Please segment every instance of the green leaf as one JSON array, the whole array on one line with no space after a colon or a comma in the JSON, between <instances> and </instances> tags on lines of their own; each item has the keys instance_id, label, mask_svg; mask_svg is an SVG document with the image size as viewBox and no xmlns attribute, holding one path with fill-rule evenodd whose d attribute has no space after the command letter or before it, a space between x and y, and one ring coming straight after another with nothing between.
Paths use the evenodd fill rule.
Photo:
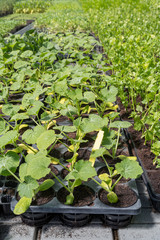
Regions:
<instances>
[{"instance_id":1,"label":"green leaf","mask_svg":"<svg viewBox=\"0 0 160 240\"><path fill-rule=\"evenodd\" d=\"M23 96L22 103L22 107L26 108L31 105L32 105L32 104L35 100L35 96L34 98L33 94L29 93L27 93Z\"/></svg>"},{"instance_id":2,"label":"green leaf","mask_svg":"<svg viewBox=\"0 0 160 240\"><path fill-rule=\"evenodd\" d=\"M133 125L129 122L125 121L115 121L110 124L110 128L128 128Z\"/></svg>"},{"instance_id":3,"label":"green leaf","mask_svg":"<svg viewBox=\"0 0 160 240\"><path fill-rule=\"evenodd\" d=\"M14 115L11 119L12 120L16 120L14 121L27 119L30 117L26 114L28 113L18 113Z\"/></svg>"},{"instance_id":4,"label":"green leaf","mask_svg":"<svg viewBox=\"0 0 160 240\"><path fill-rule=\"evenodd\" d=\"M31 144L35 144L37 140L37 139L42 133L46 131L44 127L40 125L36 126L33 130L30 129L25 131L23 135L22 136L22 140L25 140L26 143Z\"/></svg>"},{"instance_id":5,"label":"green leaf","mask_svg":"<svg viewBox=\"0 0 160 240\"><path fill-rule=\"evenodd\" d=\"M115 135L115 131L114 130L110 130L106 127L103 128L104 134L102 142L102 146L106 147L107 149L111 149L112 147L115 143L114 139Z\"/></svg>"},{"instance_id":6,"label":"green leaf","mask_svg":"<svg viewBox=\"0 0 160 240\"><path fill-rule=\"evenodd\" d=\"M17 69L26 67L28 64L28 63L29 62L20 60L18 61L14 64L14 68Z\"/></svg>"},{"instance_id":7,"label":"green leaf","mask_svg":"<svg viewBox=\"0 0 160 240\"><path fill-rule=\"evenodd\" d=\"M126 160L122 160L119 164L118 162L115 166L116 171L117 169L118 174L122 175L123 177L127 179L130 178L136 179L138 177L143 173L143 171L141 167L138 162L128 159L124 159Z\"/></svg>"},{"instance_id":8,"label":"green leaf","mask_svg":"<svg viewBox=\"0 0 160 240\"><path fill-rule=\"evenodd\" d=\"M44 191L48 189L54 185L55 183L52 179L48 179L44 181L39 187L39 191Z\"/></svg>"},{"instance_id":9,"label":"green leaf","mask_svg":"<svg viewBox=\"0 0 160 240\"><path fill-rule=\"evenodd\" d=\"M118 198L116 194L117 193L111 192L110 191L107 195L107 198L110 203L117 203L118 202Z\"/></svg>"},{"instance_id":10,"label":"green leaf","mask_svg":"<svg viewBox=\"0 0 160 240\"><path fill-rule=\"evenodd\" d=\"M51 162L50 158L46 157L47 152L45 151L39 151L38 153L34 154L28 154L26 157L26 163L21 164L19 172L20 176L20 177L24 182L24 177L28 175L36 179L39 179L46 176L48 173L49 175L50 169L48 167Z\"/></svg>"},{"instance_id":11,"label":"green leaf","mask_svg":"<svg viewBox=\"0 0 160 240\"><path fill-rule=\"evenodd\" d=\"M104 148L99 148L101 149L92 150L90 157L96 158L104 155L108 155L111 156L109 152L110 151L108 151Z\"/></svg>"},{"instance_id":12,"label":"green leaf","mask_svg":"<svg viewBox=\"0 0 160 240\"><path fill-rule=\"evenodd\" d=\"M66 108L61 110L60 113L65 116L72 117L74 117L72 116L78 114L78 112L77 108L71 105L68 105Z\"/></svg>"},{"instance_id":13,"label":"green leaf","mask_svg":"<svg viewBox=\"0 0 160 240\"><path fill-rule=\"evenodd\" d=\"M94 101L96 96L95 95L94 93L90 91L86 91L84 94L84 99L88 101L86 102L93 102Z\"/></svg>"},{"instance_id":14,"label":"green leaf","mask_svg":"<svg viewBox=\"0 0 160 240\"><path fill-rule=\"evenodd\" d=\"M68 174L65 179L67 180L72 179L79 179L83 181L87 181L89 177L90 178L96 176L96 171L94 167L92 167L92 163L88 161L80 160L79 161L75 163L75 167L73 171Z\"/></svg>"},{"instance_id":15,"label":"green leaf","mask_svg":"<svg viewBox=\"0 0 160 240\"><path fill-rule=\"evenodd\" d=\"M5 145L14 143L18 138L18 132L16 130L12 130L10 131L9 131L2 136L0 138L0 148L4 147Z\"/></svg>"},{"instance_id":16,"label":"green leaf","mask_svg":"<svg viewBox=\"0 0 160 240\"><path fill-rule=\"evenodd\" d=\"M61 95L64 95L68 89L67 82L68 81L64 80L62 81L56 82L55 87L55 92Z\"/></svg>"},{"instance_id":17,"label":"green leaf","mask_svg":"<svg viewBox=\"0 0 160 240\"><path fill-rule=\"evenodd\" d=\"M27 50L23 52L20 56L23 58L28 58L32 56L33 54L34 53L30 50Z\"/></svg>"},{"instance_id":18,"label":"green leaf","mask_svg":"<svg viewBox=\"0 0 160 240\"><path fill-rule=\"evenodd\" d=\"M100 92L100 94L101 94L103 99L107 102L115 102L116 101L116 97L118 93L118 89L116 87L112 86L108 89L107 87L102 89Z\"/></svg>"},{"instance_id":19,"label":"green leaf","mask_svg":"<svg viewBox=\"0 0 160 240\"><path fill-rule=\"evenodd\" d=\"M2 118L0 118L0 135L6 134L4 133L7 132L9 130L9 126L7 125L6 127L6 123L4 119Z\"/></svg>"},{"instance_id":20,"label":"green leaf","mask_svg":"<svg viewBox=\"0 0 160 240\"><path fill-rule=\"evenodd\" d=\"M111 179L110 179L108 174L106 173L102 173L104 174L101 174L98 176L100 180L107 182L109 181L109 183Z\"/></svg>"},{"instance_id":21,"label":"green leaf","mask_svg":"<svg viewBox=\"0 0 160 240\"><path fill-rule=\"evenodd\" d=\"M20 197L24 197L31 198L35 195L34 190L38 188L39 186L38 182L33 178L30 176L25 176L25 182L19 184L18 189L17 189L19 193Z\"/></svg>"},{"instance_id":22,"label":"green leaf","mask_svg":"<svg viewBox=\"0 0 160 240\"><path fill-rule=\"evenodd\" d=\"M55 142L56 138L55 131L53 130L49 130L44 132L38 137L36 143L37 141L37 146L39 150L47 149L51 144Z\"/></svg>"},{"instance_id":23,"label":"green leaf","mask_svg":"<svg viewBox=\"0 0 160 240\"><path fill-rule=\"evenodd\" d=\"M12 116L16 114L18 112L20 108L20 106L11 104L12 103L7 103L9 104L4 104L2 107L2 112L6 115Z\"/></svg>"},{"instance_id":24,"label":"green leaf","mask_svg":"<svg viewBox=\"0 0 160 240\"><path fill-rule=\"evenodd\" d=\"M18 154L12 151L8 151L5 156L1 155L0 158L0 175L7 176L12 174L6 170L8 169L14 173L15 172L17 167L19 166L19 162L20 158Z\"/></svg>"},{"instance_id":25,"label":"green leaf","mask_svg":"<svg viewBox=\"0 0 160 240\"><path fill-rule=\"evenodd\" d=\"M32 201L32 198L23 197L23 199L22 197L16 205L13 212L14 212L15 215L19 215L22 214L27 211L27 210L30 206Z\"/></svg>"},{"instance_id":26,"label":"green leaf","mask_svg":"<svg viewBox=\"0 0 160 240\"><path fill-rule=\"evenodd\" d=\"M82 121L82 122L80 126L81 130L85 133L88 133L93 131L97 131L101 129L106 125L108 124L108 120L109 119L105 118L104 119L97 115L93 114L92 114L88 116L90 117L88 118L84 118Z\"/></svg>"},{"instance_id":27,"label":"green leaf","mask_svg":"<svg viewBox=\"0 0 160 240\"><path fill-rule=\"evenodd\" d=\"M83 98L82 94L82 90L80 89L75 89L73 92L72 90L68 91L67 95L70 97L68 98L70 98L74 101L75 100L79 100L79 101Z\"/></svg>"},{"instance_id":28,"label":"green leaf","mask_svg":"<svg viewBox=\"0 0 160 240\"><path fill-rule=\"evenodd\" d=\"M37 115L40 109L43 105L43 103L39 101L35 101L32 103L32 107L31 108L27 110L27 113L30 115Z\"/></svg>"},{"instance_id":29,"label":"green leaf","mask_svg":"<svg viewBox=\"0 0 160 240\"><path fill-rule=\"evenodd\" d=\"M75 132L76 131L76 127L74 126L57 126L52 129L54 129L62 131L67 133L70 132Z\"/></svg>"}]
</instances>

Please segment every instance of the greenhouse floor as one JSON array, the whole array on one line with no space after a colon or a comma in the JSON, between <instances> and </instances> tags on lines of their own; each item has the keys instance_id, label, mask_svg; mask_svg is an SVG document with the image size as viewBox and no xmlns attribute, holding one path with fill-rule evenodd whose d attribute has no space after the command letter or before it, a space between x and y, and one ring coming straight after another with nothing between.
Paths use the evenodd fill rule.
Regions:
<instances>
[{"instance_id":1,"label":"greenhouse floor","mask_svg":"<svg viewBox=\"0 0 160 240\"><path fill-rule=\"evenodd\" d=\"M80 239L97 240L95 239L104 240L104 239L111 240L131 240L135 239L140 240L146 239L145 240L160 240L160 213L154 211L152 207L147 193L146 188L141 180L137 180L137 184L142 205L142 210L140 215L134 216L131 223L128 227L121 229L117 230L113 230L108 227L103 225L100 219L95 216L92 220L91 223L83 227L75 228L67 227L60 222L58 216L56 216L46 225L41 228L31 227L26 225L22 223L21 218L16 216L10 216L6 217L2 216L0 218L0 240L52 240L56 239L61 240L75 240Z\"/></svg>"}]
</instances>

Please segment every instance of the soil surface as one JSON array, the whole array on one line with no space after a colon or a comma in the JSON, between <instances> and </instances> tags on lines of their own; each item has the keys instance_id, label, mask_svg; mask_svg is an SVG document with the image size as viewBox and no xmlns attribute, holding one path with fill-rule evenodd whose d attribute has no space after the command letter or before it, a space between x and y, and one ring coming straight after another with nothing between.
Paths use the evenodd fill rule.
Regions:
<instances>
[{"instance_id":1,"label":"soil surface","mask_svg":"<svg viewBox=\"0 0 160 240\"><path fill-rule=\"evenodd\" d=\"M60 174L63 180L69 173L70 172L65 169L62 169Z\"/></svg>"},{"instance_id":2,"label":"soil surface","mask_svg":"<svg viewBox=\"0 0 160 240\"><path fill-rule=\"evenodd\" d=\"M84 160L88 160L90 157L91 151L87 149L80 149L76 152L78 153L77 161L83 159ZM72 158L73 157L73 153L71 152L66 151L63 156L64 159L67 160Z\"/></svg>"},{"instance_id":3,"label":"soil surface","mask_svg":"<svg viewBox=\"0 0 160 240\"><path fill-rule=\"evenodd\" d=\"M93 202L95 199L96 198L95 193L90 187L83 185L81 185L75 188L73 193L74 195L74 200L73 204L70 205L73 206L79 207L82 206L89 206L93 204ZM69 193L65 188L61 188L58 192L57 194L57 198L60 202L64 204L66 202L66 198Z\"/></svg>"},{"instance_id":4,"label":"soil surface","mask_svg":"<svg viewBox=\"0 0 160 240\"><path fill-rule=\"evenodd\" d=\"M128 109L125 108L121 101L119 97L118 96L116 101L119 107L119 109L120 117L124 120L132 120L134 119L130 118L130 113L131 115L132 110L130 106L130 103L127 108Z\"/></svg>"},{"instance_id":5,"label":"soil surface","mask_svg":"<svg viewBox=\"0 0 160 240\"><path fill-rule=\"evenodd\" d=\"M160 169L156 169L158 170L148 171L147 170L147 175L149 179L150 183L153 188L153 189L155 192L156 193L160 194Z\"/></svg>"},{"instance_id":6,"label":"soil surface","mask_svg":"<svg viewBox=\"0 0 160 240\"><path fill-rule=\"evenodd\" d=\"M40 191L36 194L35 199L33 199L31 204L32 206L34 205L39 206L47 203L53 199L54 196L55 198L55 192L53 188L49 188L48 190L44 191ZM17 200L20 200L20 197L17 193L16 199L17 197Z\"/></svg>"},{"instance_id":7,"label":"soil surface","mask_svg":"<svg viewBox=\"0 0 160 240\"><path fill-rule=\"evenodd\" d=\"M155 156L151 151L151 143L149 142L148 141L145 145L145 141L143 137L142 139L142 132L140 131L136 131L134 128L134 126L130 126L128 130L132 140L133 140L136 149L136 153L134 148L132 145L132 151L135 156L137 151L137 153L143 167L147 172L147 176L152 189L156 192L154 193L160 193L160 168L156 168L156 165L153 165L153 161L155 157ZM125 113L127 112L130 112L130 108L129 106L128 111L126 111L119 98L118 100L118 104L120 108L121 117L125 120L130 120L126 118L129 116Z\"/></svg>"},{"instance_id":8,"label":"soil surface","mask_svg":"<svg viewBox=\"0 0 160 240\"><path fill-rule=\"evenodd\" d=\"M136 193L131 190L127 185L123 184L117 184L115 188L115 193L117 194L118 198L118 202L116 203L110 203L107 198L108 191L107 193L104 189L100 190L99 197L99 199L105 204L113 207L117 207L125 208L131 206L137 202L137 197Z\"/></svg>"}]
</instances>

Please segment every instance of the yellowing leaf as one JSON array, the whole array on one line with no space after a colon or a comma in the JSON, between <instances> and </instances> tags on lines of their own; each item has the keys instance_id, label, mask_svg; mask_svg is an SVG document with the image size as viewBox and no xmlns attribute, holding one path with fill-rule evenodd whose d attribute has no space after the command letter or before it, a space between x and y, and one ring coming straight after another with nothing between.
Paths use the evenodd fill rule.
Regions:
<instances>
[{"instance_id":1,"label":"yellowing leaf","mask_svg":"<svg viewBox=\"0 0 160 240\"><path fill-rule=\"evenodd\" d=\"M13 214L19 215L25 213L23 212L27 212L25 211L30 207L32 200L32 198L31 198L24 197L20 199L18 203L17 203L13 212L15 213Z\"/></svg>"}]
</instances>

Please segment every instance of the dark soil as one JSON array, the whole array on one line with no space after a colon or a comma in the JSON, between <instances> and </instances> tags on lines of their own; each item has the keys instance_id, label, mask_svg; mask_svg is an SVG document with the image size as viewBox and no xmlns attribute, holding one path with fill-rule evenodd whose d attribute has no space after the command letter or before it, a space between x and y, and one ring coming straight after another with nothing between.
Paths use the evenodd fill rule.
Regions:
<instances>
[{"instance_id":1,"label":"dark soil","mask_svg":"<svg viewBox=\"0 0 160 240\"><path fill-rule=\"evenodd\" d=\"M81 143L80 146L81 148L86 147L92 147L94 143L93 137L97 136L96 135L96 132L92 132L88 134L87 133L83 140L85 140L88 142ZM76 137L76 132L71 132L73 133L67 133L67 136L70 138L75 139ZM63 140L67 145L71 145L71 141L68 139L64 140Z\"/></svg>"},{"instance_id":2,"label":"dark soil","mask_svg":"<svg viewBox=\"0 0 160 240\"><path fill-rule=\"evenodd\" d=\"M5 188L3 191L3 195L5 195L14 196L15 194L15 189L11 188Z\"/></svg>"},{"instance_id":3,"label":"dark soil","mask_svg":"<svg viewBox=\"0 0 160 240\"><path fill-rule=\"evenodd\" d=\"M36 194L35 199L33 199L31 205L35 205L39 206L47 203L53 199L54 196L55 198L55 192L53 188L49 188L49 189L45 191L41 191ZM17 193L17 200L20 200L20 197Z\"/></svg>"},{"instance_id":4,"label":"dark soil","mask_svg":"<svg viewBox=\"0 0 160 240\"><path fill-rule=\"evenodd\" d=\"M13 34L27 26L28 25L23 24L21 25L19 25L15 27L15 28L10 31L10 33L12 33Z\"/></svg>"},{"instance_id":5,"label":"dark soil","mask_svg":"<svg viewBox=\"0 0 160 240\"><path fill-rule=\"evenodd\" d=\"M36 195L35 200L32 201L32 205L38 205L36 206L42 205L46 203L47 203L53 199L54 196L55 198L55 190L54 192L53 188L51 188L45 191L38 192Z\"/></svg>"},{"instance_id":6,"label":"dark soil","mask_svg":"<svg viewBox=\"0 0 160 240\"><path fill-rule=\"evenodd\" d=\"M108 191L107 193L104 189L100 190L99 197L99 199L105 204L114 207L118 207L125 208L131 206L137 202L137 197L136 193L131 190L127 185L123 184L117 184L115 188L115 193L117 194L118 198L118 202L116 203L110 203L107 198Z\"/></svg>"},{"instance_id":7,"label":"dark soil","mask_svg":"<svg viewBox=\"0 0 160 240\"><path fill-rule=\"evenodd\" d=\"M156 169L158 170L148 171L147 170L147 174L149 178L149 181L155 193L156 193L160 194L160 169Z\"/></svg>"},{"instance_id":8,"label":"dark soil","mask_svg":"<svg viewBox=\"0 0 160 240\"><path fill-rule=\"evenodd\" d=\"M61 145L62 144L57 145L59 144L55 144L58 146L54 146L54 147L49 153L50 156L55 158L60 159L61 155L60 151L57 149L55 148L57 147Z\"/></svg>"},{"instance_id":9,"label":"dark soil","mask_svg":"<svg viewBox=\"0 0 160 240\"><path fill-rule=\"evenodd\" d=\"M104 155L105 160L106 160L109 165L113 165L119 162L121 162L121 159L117 157L114 158L114 159L108 155ZM124 150L122 149L118 149L117 152L117 156L120 155L122 155L129 156L128 151L129 150L125 148ZM98 160L104 163L104 161L102 157L98 157ZM111 151L109 149L109 151L111 155Z\"/></svg>"},{"instance_id":10,"label":"dark soil","mask_svg":"<svg viewBox=\"0 0 160 240\"><path fill-rule=\"evenodd\" d=\"M125 108L121 101L119 97L118 96L116 101L119 107L120 111L119 114L120 112L120 117L124 120L131 120L131 119L134 120L131 118L130 117L130 113L131 115L132 110L130 106L130 103L127 108L128 109Z\"/></svg>"},{"instance_id":11,"label":"dark soil","mask_svg":"<svg viewBox=\"0 0 160 240\"><path fill-rule=\"evenodd\" d=\"M153 160L155 157L156 156L152 153L151 152L151 146L149 142L146 143L146 145L144 145L144 139L141 138L142 135L140 131L135 131L133 127L130 127L128 130L135 145L138 155L141 160L143 165L146 170L156 170L156 166L153 165ZM133 151L134 153L134 148Z\"/></svg>"},{"instance_id":12,"label":"dark soil","mask_svg":"<svg viewBox=\"0 0 160 240\"><path fill-rule=\"evenodd\" d=\"M90 158L91 151L87 149L80 149L77 151L78 155L77 160L82 160L80 159L87 160ZM68 152L68 151L64 153L63 157L65 160L70 159L73 157L73 153L72 152Z\"/></svg>"},{"instance_id":13,"label":"dark soil","mask_svg":"<svg viewBox=\"0 0 160 240\"><path fill-rule=\"evenodd\" d=\"M93 202L95 199L96 198L95 193L90 187L83 185L81 185L75 188L73 193L74 195L74 200L73 204L70 205L73 206L78 206L76 207L84 206L88 206L93 205ZM60 202L64 204L66 202L66 198L69 193L65 188L61 188L58 192L57 194L57 198Z\"/></svg>"},{"instance_id":14,"label":"dark soil","mask_svg":"<svg viewBox=\"0 0 160 240\"><path fill-rule=\"evenodd\" d=\"M15 100L19 100L20 104L24 95L24 93L22 92L20 93L10 93L9 98L8 96L8 100L9 102L13 100L14 101Z\"/></svg>"},{"instance_id":15,"label":"dark soil","mask_svg":"<svg viewBox=\"0 0 160 240\"><path fill-rule=\"evenodd\" d=\"M69 173L70 172L65 169L62 169L60 174L63 180Z\"/></svg>"},{"instance_id":16,"label":"dark soil","mask_svg":"<svg viewBox=\"0 0 160 240\"><path fill-rule=\"evenodd\" d=\"M141 131L136 131L133 126L128 129L128 130L131 137L133 141L139 158L140 158L142 165L147 172L148 179L151 186L152 189L153 187L154 192L160 194L160 169L158 169L157 170L156 165L153 165L153 161L155 157L155 156L151 151L151 143L149 142L148 141L145 145L145 141L143 137L142 139L142 135ZM123 106L123 105L120 104L120 101L118 101L118 103L120 107L123 119L125 119L125 110ZM134 156L135 154L135 150L133 146L132 152L133 150ZM137 100L140 101L140 99Z\"/></svg>"}]
</instances>

